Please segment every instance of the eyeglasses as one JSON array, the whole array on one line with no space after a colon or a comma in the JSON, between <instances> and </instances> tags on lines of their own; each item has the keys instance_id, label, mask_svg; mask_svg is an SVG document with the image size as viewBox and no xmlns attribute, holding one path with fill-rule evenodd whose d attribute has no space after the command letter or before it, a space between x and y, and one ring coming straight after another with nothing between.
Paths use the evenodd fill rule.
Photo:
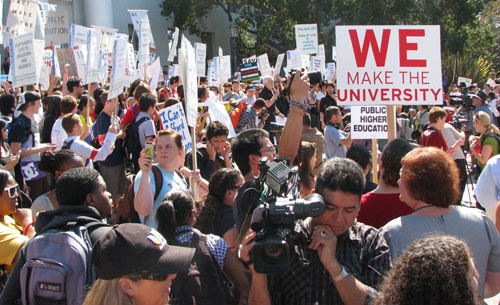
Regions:
<instances>
[{"instance_id":1,"label":"eyeglasses","mask_svg":"<svg viewBox=\"0 0 500 305\"><path fill-rule=\"evenodd\" d=\"M138 280L142 279L156 281L164 281L168 278L168 274L153 274L146 272L141 272L139 273L134 273L127 276L129 278L134 280Z\"/></svg>"},{"instance_id":2,"label":"eyeglasses","mask_svg":"<svg viewBox=\"0 0 500 305\"><path fill-rule=\"evenodd\" d=\"M10 198L14 198L17 193L17 190L18 184L15 185L4 189L4 191L7 191Z\"/></svg>"},{"instance_id":3,"label":"eyeglasses","mask_svg":"<svg viewBox=\"0 0 500 305\"><path fill-rule=\"evenodd\" d=\"M268 152L274 154L276 153L276 148L273 146L269 147L265 147L265 149L263 149L259 152L262 153L260 154Z\"/></svg>"}]
</instances>

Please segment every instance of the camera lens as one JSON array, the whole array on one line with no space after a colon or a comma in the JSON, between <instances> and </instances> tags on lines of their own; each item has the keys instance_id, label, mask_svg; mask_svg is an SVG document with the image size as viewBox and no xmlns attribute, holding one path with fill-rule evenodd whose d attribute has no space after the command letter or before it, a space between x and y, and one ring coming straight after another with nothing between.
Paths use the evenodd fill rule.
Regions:
<instances>
[{"instance_id":1,"label":"camera lens","mask_svg":"<svg viewBox=\"0 0 500 305\"><path fill-rule=\"evenodd\" d=\"M273 244L269 244L265 246L263 250L267 262L279 262L281 259L283 255L284 251L283 247L281 245Z\"/></svg>"}]
</instances>

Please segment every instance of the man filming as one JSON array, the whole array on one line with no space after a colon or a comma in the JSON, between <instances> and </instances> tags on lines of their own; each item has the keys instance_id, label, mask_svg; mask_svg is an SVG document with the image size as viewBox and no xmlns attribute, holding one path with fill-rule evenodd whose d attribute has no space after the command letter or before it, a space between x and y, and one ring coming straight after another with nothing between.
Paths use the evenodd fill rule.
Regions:
<instances>
[{"instance_id":1,"label":"man filming","mask_svg":"<svg viewBox=\"0 0 500 305\"><path fill-rule=\"evenodd\" d=\"M289 271L281 273L267 274L256 273L253 263L256 259L255 252L251 254L256 233L251 231L245 236L238 253L240 260L252 271L252 279L249 300L250 305L285 304L367 304L378 294L374 288L380 283L384 274L391 266L389 249L381 234L372 227L356 222L365 183L365 177L360 167L353 160L334 158L323 164L316 181L316 193L323 196L326 207L323 213L318 217L308 218L301 222L299 232L310 243L297 251L303 255L292 254Z\"/></svg>"}]
</instances>

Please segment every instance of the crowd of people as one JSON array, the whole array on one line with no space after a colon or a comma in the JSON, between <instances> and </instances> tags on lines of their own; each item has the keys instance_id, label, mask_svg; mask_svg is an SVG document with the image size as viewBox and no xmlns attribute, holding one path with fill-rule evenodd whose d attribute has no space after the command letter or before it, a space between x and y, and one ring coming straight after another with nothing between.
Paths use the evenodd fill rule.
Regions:
<instances>
[{"instance_id":1,"label":"crowd of people","mask_svg":"<svg viewBox=\"0 0 500 305\"><path fill-rule=\"evenodd\" d=\"M500 225L499 112L495 103L500 94L500 79L495 86L450 86L444 106L397 106L397 139L379 142L381 153L376 171L371 168L371 141L351 138L350 107L337 105L334 80L326 80L312 86L300 70L285 78L266 76L256 83L227 82L220 87L209 87L206 78L201 77L198 92L198 117L195 133L197 148L186 154L182 134L163 125L159 111L179 103L186 110L182 80L178 75L154 85L138 78L117 97L108 99L108 84L83 84L81 79L64 77L63 81L51 76L51 86L45 91L34 85L12 91L5 81L0 99L0 259L0 304L192 304L478 304L500 292ZM322 213L294 221L284 232L280 247L293 235L297 243L288 245L286 270L263 270L257 242L268 231L255 225L254 209L272 205L277 196L297 200L320 200ZM291 169L284 184L287 193L272 192L264 175L277 161ZM233 127L212 119L207 106L210 98L225 105ZM462 199L467 182L477 178L476 202L465 204ZM280 264L285 261L268 260L266 264ZM236 130L236 136L230 138L230 129Z\"/></svg>"}]
</instances>

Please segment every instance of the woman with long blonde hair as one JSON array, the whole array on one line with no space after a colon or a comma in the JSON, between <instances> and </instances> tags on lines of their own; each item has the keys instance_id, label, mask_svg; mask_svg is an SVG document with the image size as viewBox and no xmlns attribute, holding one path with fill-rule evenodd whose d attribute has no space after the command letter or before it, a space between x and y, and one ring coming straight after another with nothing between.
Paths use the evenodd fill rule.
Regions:
<instances>
[{"instance_id":1,"label":"woman with long blonde hair","mask_svg":"<svg viewBox=\"0 0 500 305\"><path fill-rule=\"evenodd\" d=\"M475 130L480 133L480 136L471 136L469 139L471 149L471 153L476 159L480 170L482 171L487 161L493 156L499 153L499 143L496 137L500 136L500 130L496 126L492 124L490 120L490 116L486 112L480 111L474 115L473 122Z\"/></svg>"}]
</instances>

